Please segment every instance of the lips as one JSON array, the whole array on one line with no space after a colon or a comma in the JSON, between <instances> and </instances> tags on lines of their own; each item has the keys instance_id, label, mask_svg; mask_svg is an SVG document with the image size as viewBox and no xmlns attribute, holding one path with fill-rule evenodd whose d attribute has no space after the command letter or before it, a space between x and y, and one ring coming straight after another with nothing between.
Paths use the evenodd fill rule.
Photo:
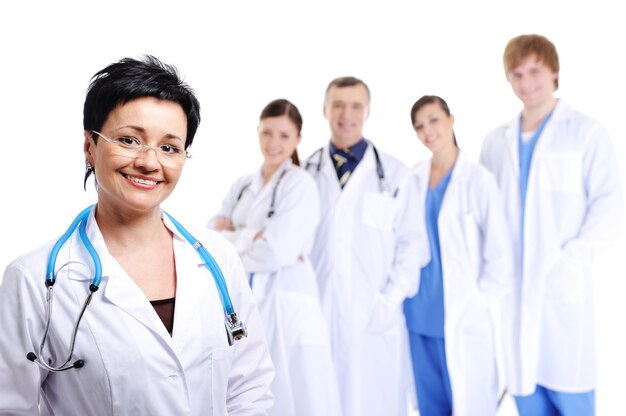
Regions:
<instances>
[{"instance_id":1,"label":"lips","mask_svg":"<svg viewBox=\"0 0 626 416\"><path fill-rule=\"evenodd\" d=\"M158 181L149 179L140 178L132 176L125 174L123 174L124 177L131 182L147 186L156 186L158 183Z\"/></svg>"}]
</instances>

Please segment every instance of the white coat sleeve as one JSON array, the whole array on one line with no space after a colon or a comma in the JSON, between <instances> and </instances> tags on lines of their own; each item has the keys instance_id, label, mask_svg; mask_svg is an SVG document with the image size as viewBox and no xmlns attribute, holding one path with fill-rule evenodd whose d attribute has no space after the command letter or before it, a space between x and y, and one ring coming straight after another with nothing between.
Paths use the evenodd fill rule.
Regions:
<instances>
[{"instance_id":1,"label":"white coat sleeve","mask_svg":"<svg viewBox=\"0 0 626 416\"><path fill-rule=\"evenodd\" d=\"M503 200L494 177L491 173L482 167L480 167L481 172L479 181L474 182L473 194L478 196L478 210L480 217L478 221L481 234L482 247L480 251L481 255L478 282L479 288L484 292L499 297L505 294L513 288L514 278L513 242L511 232L506 218Z\"/></svg>"},{"instance_id":2,"label":"white coat sleeve","mask_svg":"<svg viewBox=\"0 0 626 416\"><path fill-rule=\"evenodd\" d=\"M250 242L246 250L239 252L246 271L257 273L270 273L297 262L301 255L308 255L309 245L313 238L320 219L320 206L318 190L313 180L305 172L297 171L291 171L289 181L284 181L284 187L278 188L275 213L265 224L262 237Z\"/></svg>"},{"instance_id":3,"label":"white coat sleeve","mask_svg":"<svg viewBox=\"0 0 626 416\"><path fill-rule=\"evenodd\" d=\"M37 352L43 330L45 301L40 291L34 287L35 282L40 282L43 287L44 273L39 280L33 279L24 268L17 261L12 263L6 268L0 289L0 327L2 331L0 342L0 414L21 415L39 415L38 407L40 387L44 380L47 373L39 368L39 366L26 358L28 352Z\"/></svg>"},{"instance_id":4,"label":"white coat sleeve","mask_svg":"<svg viewBox=\"0 0 626 416\"><path fill-rule=\"evenodd\" d=\"M245 323L249 335L235 344L227 387L228 391L226 407L229 416L255 416L266 415L268 409L273 405L273 397L270 389L270 385L274 377L274 370L265 339L263 323L246 279L242 265L237 256L236 252L232 250L233 265L229 274L232 278L230 293L233 305L241 321Z\"/></svg>"},{"instance_id":5,"label":"white coat sleeve","mask_svg":"<svg viewBox=\"0 0 626 416\"><path fill-rule=\"evenodd\" d=\"M420 271L430 260L430 253L425 221L424 209L419 202L418 182L415 176L408 173L402 181L397 194L399 206L396 218L394 222L395 246L393 266L386 284L381 293L384 299L390 306L397 305L403 302L405 298L414 296L418 292L420 281Z\"/></svg>"},{"instance_id":6,"label":"white coat sleeve","mask_svg":"<svg viewBox=\"0 0 626 416\"><path fill-rule=\"evenodd\" d=\"M593 257L593 253L617 238L624 216L624 204L619 172L614 150L607 132L601 125L596 124L592 130L589 145L585 152L583 159L584 181L587 203L587 209L584 219L577 236L566 242L562 248L563 254L574 259L589 259Z\"/></svg>"}]
</instances>

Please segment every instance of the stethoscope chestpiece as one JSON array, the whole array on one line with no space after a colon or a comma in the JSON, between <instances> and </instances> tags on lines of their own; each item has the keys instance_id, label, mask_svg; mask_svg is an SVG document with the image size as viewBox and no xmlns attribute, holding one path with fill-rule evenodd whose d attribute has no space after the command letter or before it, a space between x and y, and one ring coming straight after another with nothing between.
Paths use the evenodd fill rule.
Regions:
<instances>
[{"instance_id":1,"label":"stethoscope chestpiece","mask_svg":"<svg viewBox=\"0 0 626 416\"><path fill-rule=\"evenodd\" d=\"M226 331L229 345L233 345L235 342L240 340L247 336L247 329L244 323L238 320L237 315L233 313L229 316L226 317L225 322Z\"/></svg>"}]
</instances>

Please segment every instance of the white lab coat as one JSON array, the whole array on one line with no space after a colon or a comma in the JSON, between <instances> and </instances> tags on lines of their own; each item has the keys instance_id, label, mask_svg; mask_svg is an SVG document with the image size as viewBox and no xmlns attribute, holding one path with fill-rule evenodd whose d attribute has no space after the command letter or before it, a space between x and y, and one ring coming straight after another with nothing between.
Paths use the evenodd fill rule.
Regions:
<instances>
[{"instance_id":1,"label":"white lab coat","mask_svg":"<svg viewBox=\"0 0 626 416\"><path fill-rule=\"evenodd\" d=\"M319 197L314 181L306 171L294 165L289 158L263 187L261 170L240 178L234 182L217 215L208 224L212 227L218 217L229 218L237 230L223 232L236 247L248 274L252 273L252 290L262 315L271 356L276 368L276 376L271 388L276 402L268 414L279 416L334 416L340 414L339 394L326 325L321 310L315 273L308 257L319 220ZM273 217L268 218L274 191L275 196ZM254 241L254 236L260 230L264 236Z\"/></svg>"},{"instance_id":2,"label":"white lab coat","mask_svg":"<svg viewBox=\"0 0 626 416\"><path fill-rule=\"evenodd\" d=\"M417 201L416 184L408 168L400 161L379 151L383 169L391 190L389 195L381 193L371 143L342 191L327 146L312 155L307 162L309 171L314 175L320 192L322 218L311 256L320 285L322 307L329 326L334 361L337 368L344 416L406 416L411 366L402 303L405 298L418 292L420 268L428 262L429 252L422 207Z\"/></svg>"},{"instance_id":3,"label":"white lab coat","mask_svg":"<svg viewBox=\"0 0 626 416\"><path fill-rule=\"evenodd\" d=\"M37 353L45 325L46 289L44 284L46 265L52 244L48 244L18 258L7 267L0 288L0 378L0 414L33 415L199 415L265 415L272 402L269 386L273 377L272 363L265 344L261 320L247 284L241 264L231 245L218 234L208 230L193 233L214 257L223 272L235 310L248 329L249 336L229 347L224 325L224 312L213 276L193 248L165 217L164 222L174 235L173 243L176 263L177 287L173 333L171 337L144 294L109 253L92 213L87 226L87 233L102 261L102 283L85 312L78 331L73 361L79 358L86 362L83 368L54 373L46 372L25 357L30 350ZM76 231L59 252L50 331L43 356L57 362L67 355L73 327L86 298L93 273L93 264Z\"/></svg>"},{"instance_id":4,"label":"white lab coat","mask_svg":"<svg viewBox=\"0 0 626 416\"><path fill-rule=\"evenodd\" d=\"M503 204L495 179L484 167L470 162L460 151L441 205L438 222L443 278L445 320L444 331L447 364L451 385L454 416L495 415L498 401L498 370L496 366L496 355L497 341L494 334L494 324L490 307L513 287L513 261L510 234L505 217ZM429 185L431 159L416 165L413 170L418 182L420 204L424 207Z\"/></svg>"},{"instance_id":5,"label":"white lab coat","mask_svg":"<svg viewBox=\"0 0 626 416\"><path fill-rule=\"evenodd\" d=\"M561 392L578 393L595 389L595 377L592 266L594 251L616 237L624 212L619 176L613 149L606 131L598 123L559 100L550 121L546 125L534 151L528 180L524 232L524 265L521 264L521 234L518 136L519 132L519 116L490 133L484 140L480 161L495 174L504 198L510 226L512 230L519 286L504 303L503 315L506 369L508 389L514 395L533 394L536 384Z\"/></svg>"}]
</instances>

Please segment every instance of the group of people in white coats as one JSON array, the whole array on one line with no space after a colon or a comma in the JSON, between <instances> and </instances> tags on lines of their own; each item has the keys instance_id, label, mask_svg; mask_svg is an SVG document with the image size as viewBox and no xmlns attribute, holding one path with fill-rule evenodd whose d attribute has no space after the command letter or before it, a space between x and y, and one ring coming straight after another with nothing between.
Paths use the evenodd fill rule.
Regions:
<instances>
[{"instance_id":1,"label":"group of people in white coats","mask_svg":"<svg viewBox=\"0 0 626 416\"><path fill-rule=\"evenodd\" d=\"M412 386L420 415L496 415L503 384L514 398L520 415L594 415L593 317L591 268L594 250L614 238L624 212L617 167L607 134L595 120L574 111L553 95L558 86L558 57L555 46L542 35L521 35L509 41L504 54L505 75L524 107L515 120L491 132L484 141L479 163L471 161L460 149L453 127L455 118L444 98L425 94L410 108L411 123L421 143L433 154L410 169L363 137L364 124L369 116L370 90L362 80L352 77L335 78L327 87L323 110L331 131L330 143L311 154L299 168L296 148L301 139L302 118L293 103L283 99L271 102L261 113L257 135L264 161L259 171L235 181L209 227L219 230L234 244L241 257L262 315L270 352L277 371L272 387L276 403L270 415L407 415L407 393ZM500 347L504 352L504 369L496 358Z\"/></svg>"},{"instance_id":2,"label":"group of people in white coats","mask_svg":"<svg viewBox=\"0 0 626 416\"><path fill-rule=\"evenodd\" d=\"M206 228L190 232L160 207L179 180L200 120L200 105L192 89L181 80L175 68L147 55L142 61L126 58L108 66L93 76L84 105L85 180L94 175L98 202L80 213L60 239L19 257L6 268L0 290L0 415L167 415L407 416L407 394L414 394L420 415L495 416L502 383L514 398L520 415L594 415L595 403L592 270L594 253L616 237L625 210L616 160L607 133L596 121L574 110L555 96L560 68L555 46L542 35L522 35L509 40L504 53L504 73L524 108L512 121L492 131L484 140L479 163L472 162L457 143L452 112L443 97L424 94L410 109L411 122L419 140L433 155L411 168L379 149L362 134L370 110L370 90L362 80L352 77L335 78L326 89L323 112L331 131L330 142L300 163L297 152L303 121L296 105L282 98L271 102L262 110L257 131L263 162L258 170L236 180ZM505 366L499 369L495 351L502 346Z\"/></svg>"}]
</instances>

